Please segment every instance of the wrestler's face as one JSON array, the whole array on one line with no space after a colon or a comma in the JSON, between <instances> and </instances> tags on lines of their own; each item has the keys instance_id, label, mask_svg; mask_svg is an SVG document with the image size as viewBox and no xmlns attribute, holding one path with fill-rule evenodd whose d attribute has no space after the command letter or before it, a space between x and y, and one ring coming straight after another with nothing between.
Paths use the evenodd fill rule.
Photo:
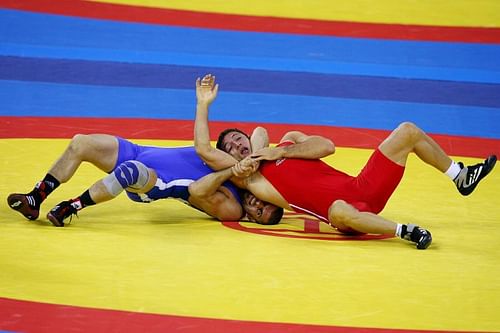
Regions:
<instances>
[{"instance_id":1,"label":"wrestler's face","mask_svg":"<svg viewBox=\"0 0 500 333\"><path fill-rule=\"evenodd\" d=\"M247 218L251 221L261 224L268 224L275 210L280 209L280 208L272 204L262 201L258 199L252 194L246 191L243 195L243 208L247 214Z\"/></svg>"},{"instance_id":2,"label":"wrestler's face","mask_svg":"<svg viewBox=\"0 0 500 333\"><path fill-rule=\"evenodd\" d=\"M239 161L252 153L250 139L246 136L236 131L231 132L227 133L222 141L222 150L228 153L232 156Z\"/></svg>"}]
</instances>

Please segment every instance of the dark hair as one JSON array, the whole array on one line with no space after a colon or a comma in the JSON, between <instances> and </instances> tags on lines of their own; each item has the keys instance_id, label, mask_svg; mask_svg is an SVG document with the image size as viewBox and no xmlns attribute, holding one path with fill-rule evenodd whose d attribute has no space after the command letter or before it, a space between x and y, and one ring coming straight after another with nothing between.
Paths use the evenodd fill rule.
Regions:
<instances>
[{"instance_id":1,"label":"dark hair","mask_svg":"<svg viewBox=\"0 0 500 333\"><path fill-rule=\"evenodd\" d=\"M276 207L276 208L270 216L269 222L268 220L267 223L263 223L261 224L270 225L274 225L278 224L281 220L284 212L284 209L279 207Z\"/></svg>"},{"instance_id":2,"label":"dark hair","mask_svg":"<svg viewBox=\"0 0 500 333\"><path fill-rule=\"evenodd\" d=\"M216 144L216 148L217 148L224 151L223 147L223 143L222 143L226 135L231 132L237 132L242 134L248 138L249 139L251 138L246 133L241 130L237 128L229 128L224 130L219 134L219 136Z\"/></svg>"}]
</instances>

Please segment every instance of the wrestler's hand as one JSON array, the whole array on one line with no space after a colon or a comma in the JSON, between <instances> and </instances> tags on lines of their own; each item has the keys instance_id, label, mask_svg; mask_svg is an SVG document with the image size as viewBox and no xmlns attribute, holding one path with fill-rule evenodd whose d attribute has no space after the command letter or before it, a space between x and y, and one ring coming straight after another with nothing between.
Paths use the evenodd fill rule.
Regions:
<instances>
[{"instance_id":1,"label":"wrestler's hand","mask_svg":"<svg viewBox=\"0 0 500 333\"><path fill-rule=\"evenodd\" d=\"M251 154L251 158L255 160L255 161L268 160L277 160L283 158L284 152L285 152L283 148L279 147L266 147L268 148L263 148Z\"/></svg>"},{"instance_id":2,"label":"wrestler's hand","mask_svg":"<svg viewBox=\"0 0 500 333\"><path fill-rule=\"evenodd\" d=\"M197 102L200 104L210 105L216 97L217 95L219 85L215 83L215 77L211 74L207 74L201 79L197 77L196 84L196 90Z\"/></svg>"},{"instance_id":3,"label":"wrestler's hand","mask_svg":"<svg viewBox=\"0 0 500 333\"><path fill-rule=\"evenodd\" d=\"M242 160L233 166L232 169L233 174L237 177L244 178L248 177L257 171L260 163L250 157L247 157Z\"/></svg>"}]
</instances>

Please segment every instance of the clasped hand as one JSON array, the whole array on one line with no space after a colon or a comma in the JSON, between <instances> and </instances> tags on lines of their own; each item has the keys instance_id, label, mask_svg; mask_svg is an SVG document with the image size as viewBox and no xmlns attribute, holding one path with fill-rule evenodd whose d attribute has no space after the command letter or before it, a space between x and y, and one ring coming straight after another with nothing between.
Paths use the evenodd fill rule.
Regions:
<instances>
[{"instance_id":1,"label":"clasped hand","mask_svg":"<svg viewBox=\"0 0 500 333\"><path fill-rule=\"evenodd\" d=\"M247 156L247 157L240 161L231 168L233 175L237 177L243 178L248 177L257 171L260 163L254 159L249 156Z\"/></svg>"}]
</instances>

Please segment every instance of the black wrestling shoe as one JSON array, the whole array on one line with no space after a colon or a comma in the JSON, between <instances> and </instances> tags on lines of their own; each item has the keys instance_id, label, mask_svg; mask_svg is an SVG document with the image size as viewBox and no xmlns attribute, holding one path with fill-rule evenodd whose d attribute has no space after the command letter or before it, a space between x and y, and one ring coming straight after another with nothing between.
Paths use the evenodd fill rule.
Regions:
<instances>
[{"instance_id":1,"label":"black wrestling shoe","mask_svg":"<svg viewBox=\"0 0 500 333\"><path fill-rule=\"evenodd\" d=\"M26 194L14 193L9 195L7 199L9 207L17 211L30 220L36 220L39 215L39 207L36 202L32 195Z\"/></svg>"},{"instance_id":2,"label":"black wrestling shoe","mask_svg":"<svg viewBox=\"0 0 500 333\"><path fill-rule=\"evenodd\" d=\"M463 163L459 162L459 164L462 169L454 180L454 181L458 190L462 195L466 196L472 193L481 179L482 179L494 168L497 158L495 155L490 155L484 162L475 165L464 167Z\"/></svg>"},{"instance_id":3,"label":"black wrestling shoe","mask_svg":"<svg viewBox=\"0 0 500 333\"><path fill-rule=\"evenodd\" d=\"M57 227L64 227L64 220L70 216L70 223L73 215L77 215L77 209L72 205L73 199L68 201L64 201L55 206L47 215L47 217L52 224Z\"/></svg>"},{"instance_id":4,"label":"black wrestling shoe","mask_svg":"<svg viewBox=\"0 0 500 333\"><path fill-rule=\"evenodd\" d=\"M402 238L412 242L416 243L418 249L425 249L431 245L432 241L432 237L430 232L413 224L408 224L403 232Z\"/></svg>"}]
</instances>

